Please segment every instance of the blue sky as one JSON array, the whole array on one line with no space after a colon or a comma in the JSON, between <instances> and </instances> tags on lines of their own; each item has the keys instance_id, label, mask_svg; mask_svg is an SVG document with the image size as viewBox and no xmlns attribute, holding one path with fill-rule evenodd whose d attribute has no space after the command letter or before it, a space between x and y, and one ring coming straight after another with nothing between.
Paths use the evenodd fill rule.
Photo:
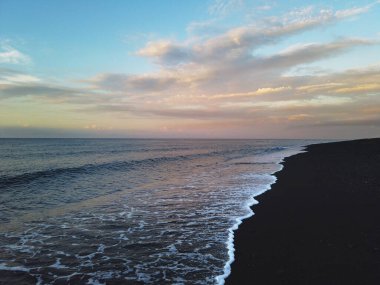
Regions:
<instances>
[{"instance_id":1,"label":"blue sky","mask_svg":"<svg viewBox=\"0 0 380 285\"><path fill-rule=\"evenodd\" d=\"M1 32L2 38L9 39L16 45L33 57L35 68L57 72L59 77L61 72L70 74L74 70L87 75L102 71L125 72L140 72L149 69L148 64L142 59L131 55L149 39L164 37L182 39L186 38L186 26L194 19L194 15L205 16L203 1L106 1L102 0L60 1L39 0L35 1L18 1L6 0L1 2Z\"/></svg>"},{"instance_id":2,"label":"blue sky","mask_svg":"<svg viewBox=\"0 0 380 285\"><path fill-rule=\"evenodd\" d=\"M119 0L43 1L1 0L0 5L0 114L0 136L37 136L154 137L283 137L318 138L378 136L380 121L379 89L378 80L380 60L380 1L262 1L240 0L180 1L123 1Z\"/></svg>"}]
</instances>

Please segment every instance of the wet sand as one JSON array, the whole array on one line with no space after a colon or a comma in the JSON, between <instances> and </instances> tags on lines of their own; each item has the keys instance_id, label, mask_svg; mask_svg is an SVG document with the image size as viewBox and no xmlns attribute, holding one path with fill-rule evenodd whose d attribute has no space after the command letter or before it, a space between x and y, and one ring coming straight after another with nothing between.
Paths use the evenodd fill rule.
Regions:
<instances>
[{"instance_id":1,"label":"wet sand","mask_svg":"<svg viewBox=\"0 0 380 285\"><path fill-rule=\"evenodd\" d=\"M232 265L232 272L225 284L254 284L258 285L281 284L301 285L314 284L322 285L373 284L380 284L380 139L370 139L313 145L307 147L307 152L287 158L284 163L284 169L276 174L278 179L271 190L257 197L259 204L253 206L254 216L244 221L235 234L235 261Z\"/></svg>"}]
</instances>

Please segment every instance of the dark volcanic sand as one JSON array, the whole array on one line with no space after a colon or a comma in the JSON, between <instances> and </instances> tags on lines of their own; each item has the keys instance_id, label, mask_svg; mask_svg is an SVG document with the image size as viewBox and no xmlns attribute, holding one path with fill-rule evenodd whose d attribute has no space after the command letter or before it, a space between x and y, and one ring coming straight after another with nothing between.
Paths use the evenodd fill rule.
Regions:
<instances>
[{"instance_id":1,"label":"dark volcanic sand","mask_svg":"<svg viewBox=\"0 0 380 285\"><path fill-rule=\"evenodd\" d=\"M357 285L380 284L380 139L372 139L314 145L307 147L307 152L285 159L284 169L276 174L278 179L271 190L258 197L259 204L252 207L255 214L252 218L244 221L235 234L236 259L232 266L232 273L225 283L230 284L246 284L259 285L278 284L305 285L309 284L328 285L341 285L353 284Z\"/></svg>"}]
</instances>

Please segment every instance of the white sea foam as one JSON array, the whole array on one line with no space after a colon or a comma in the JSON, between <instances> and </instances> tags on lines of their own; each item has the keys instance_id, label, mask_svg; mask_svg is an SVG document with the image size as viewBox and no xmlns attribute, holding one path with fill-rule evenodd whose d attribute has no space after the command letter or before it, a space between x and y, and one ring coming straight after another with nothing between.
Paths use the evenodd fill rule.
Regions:
<instances>
[{"instance_id":1,"label":"white sea foam","mask_svg":"<svg viewBox=\"0 0 380 285\"><path fill-rule=\"evenodd\" d=\"M178 251L175 245L173 244L171 244L168 248L169 252L172 253L177 253Z\"/></svg>"},{"instance_id":2,"label":"white sea foam","mask_svg":"<svg viewBox=\"0 0 380 285\"><path fill-rule=\"evenodd\" d=\"M92 285L106 285L106 284L104 281L103 283L98 280L99 279L94 278L90 278L87 283L87 284Z\"/></svg>"},{"instance_id":3,"label":"white sea foam","mask_svg":"<svg viewBox=\"0 0 380 285\"><path fill-rule=\"evenodd\" d=\"M256 186L253 194L247 201L243 207L249 212L245 215L240 217L235 218L233 225L228 229L228 240L226 241L226 245L228 253L228 259L224 266L223 270L223 274L216 276L215 279L217 285L224 285L226 279L231 273L231 266L235 259L234 252L235 252L234 241L234 233L239 227L243 220L252 217L254 213L251 208L251 207L259 202L253 198L256 196L258 196L270 189L271 189L271 185L275 183L277 179L274 173L262 175L270 178L267 184ZM303 152L303 147L298 149L287 150L285 151L268 155L263 155L260 160L255 160L262 162L271 162L277 164L278 168L275 172L282 170L283 166L281 163L283 162L285 158L299 153Z\"/></svg>"},{"instance_id":4,"label":"white sea foam","mask_svg":"<svg viewBox=\"0 0 380 285\"><path fill-rule=\"evenodd\" d=\"M226 278L230 275L231 271L231 265L235 259L234 254L235 250L234 245L234 232L238 229L239 225L243 222L243 220L248 218L254 215L253 211L251 210L251 206L258 203L253 196L246 202L245 207L248 212L246 215L236 218L235 219L233 226L228 229L229 234L228 235L228 239L226 245L228 252L228 256L229 258L225 265L223 270L223 274L215 277L216 283L219 285L223 285ZM262 185L260 190L256 192L256 196L261 194L270 189L270 185L274 183L276 180L275 176L269 176L273 179L269 185Z\"/></svg>"},{"instance_id":5,"label":"white sea foam","mask_svg":"<svg viewBox=\"0 0 380 285\"><path fill-rule=\"evenodd\" d=\"M30 272L30 268L28 268L21 266L8 266L4 263L1 263L0 266L0 270L18 271Z\"/></svg>"},{"instance_id":6,"label":"white sea foam","mask_svg":"<svg viewBox=\"0 0 380 285\"><path fill-rule=\"evenodd\" d=\"M59 269L65 269L69 267L66 266L61 264L61 258L57 258L55 263L49 266L49 267Z\"/></svg>"}]
</instances>

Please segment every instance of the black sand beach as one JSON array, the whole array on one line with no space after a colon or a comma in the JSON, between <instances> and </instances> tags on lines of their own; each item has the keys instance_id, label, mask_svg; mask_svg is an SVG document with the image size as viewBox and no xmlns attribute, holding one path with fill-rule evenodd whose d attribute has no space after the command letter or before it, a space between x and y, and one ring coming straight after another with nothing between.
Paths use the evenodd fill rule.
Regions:
<instances>
[{"instance_id":1,"label":"black sand beach","mask_svg":"<svg viewBox=\"0 0 380 285\"><path fill-rule=\"evenodd\" d=\"M244 221L235 234L235 261L232 266L232 272L225 284L255 284L260 285L277 284L302 284L335 285L360 284L380 284L380 139L369 139L307 146L307 152L287 158L284 163L284 169L276 174L278 179L271 190L258 197L259 204L253 206L254 216Z\"/></svg>"}]
</instances>

